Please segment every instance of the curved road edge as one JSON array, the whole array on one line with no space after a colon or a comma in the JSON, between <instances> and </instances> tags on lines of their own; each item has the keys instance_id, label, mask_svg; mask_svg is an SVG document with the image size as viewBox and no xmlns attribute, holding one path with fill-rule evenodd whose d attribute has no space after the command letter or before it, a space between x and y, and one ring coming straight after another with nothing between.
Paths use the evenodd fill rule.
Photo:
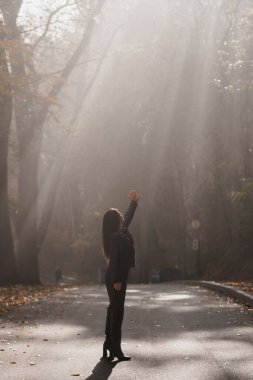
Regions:
<instances>
[{"instance_id":1,"label":"curved road edge","mask_svg":"<svg viewBox=\"0 0 253 380\"><path fill-rule=\"evenodd\" d=\"M253 296L250 294L230 286L224 285L216 282L210 281L182 281L182 283L189 285L197 286L201 286L209 289L217 291L233 298L238 301L251 307L253 307Z\"/></svg>"}]
</instances>

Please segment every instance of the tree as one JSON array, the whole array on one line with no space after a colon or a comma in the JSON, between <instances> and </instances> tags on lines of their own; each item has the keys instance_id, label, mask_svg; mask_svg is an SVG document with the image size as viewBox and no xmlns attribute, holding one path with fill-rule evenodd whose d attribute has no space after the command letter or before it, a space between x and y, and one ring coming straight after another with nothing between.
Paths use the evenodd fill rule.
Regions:
<instances>
[{"instance_id":1,"label":"tree","mask_svg":"<svg viewBox=\"0 0 253 380\"><path fill-rule=\"evenodd\" d=\"M77 64L85 48L89 44L96 21L95 16L100 13L105 1L96 1L92 6L81 38L75 49L68 58L65 66L56 76L46 95L41 99L39 86L33 86L33 73L37 74L33 61L28 61L32 56L26 55L27 51L23 40L21 31L17 23L18 16L22 5L22 0L16 1L1 1L0 6L3 17L9 44L7 48L11 70L15 105L15 117L18 139L18 153L19 163L17 220L16 226L17 238L17 253L20 278L23 283L39 283L38 255L40 248L41 240L45 233L50 217L42 216L43 230L39 231L38 220L38 171L42 138L42 129L50 109L76 64ZM34 48L38 47L42 40L46 37L53 14L49 14L44 33L34 44ZM46 209L47 214L52 210ZM65 6L70 5L67 0ZM30 72L29 67L35 69ZM58 10L63 9L59 6Z\"/></svg>"},{"instance_id":2,"label":"tree","mask_svg":"<svg viewBox=\"0 0 253 380\"><path fill-rule=\"evenodd\" d=\"M0 94L0 116L1 120L0 129L0 285L14 283L18 281L15 258L13 241L11 227L8 196L8 179L7 175L8 171L7 167L8 157L8 146L10 129L12 114L12 103L11 80L7 65L7 61L5 49L5 35L2 24L0 24L0 87L1 85Z\"/></svg>"}]
</instances>

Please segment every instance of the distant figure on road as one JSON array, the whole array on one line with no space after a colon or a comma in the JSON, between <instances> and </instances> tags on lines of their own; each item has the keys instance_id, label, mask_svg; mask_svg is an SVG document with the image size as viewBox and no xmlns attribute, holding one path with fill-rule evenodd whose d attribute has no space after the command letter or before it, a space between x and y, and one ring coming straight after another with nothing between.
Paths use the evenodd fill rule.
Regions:
<instances>
[{"instance_id":1,"label":"distant figure on road","mask_svg":"<svg viewBox=\"0 0 253 380\"><path fill-rule=\"evenodd\" d=\"M124 217L117 209L109 209L105 214L103 220L103 249L105 258L107 263L107 267L105 279L106 286L109 298L109 305L107 310L107 314L105 330L105 341L103 347L103 357L107 358L107 349L110 354L108 359L113 360L116 356L120 361L132 359L123 354L121 347L121 330L124 313L124 305L127 283L128 275L130 268L135 266L135 255L134 242L132 236L128 231L128 227L132 221L140 196L133 191L128 195L131 202L127 211Z\"/></svg>"},{"instance_id":2,"label":"distant figure on road","mask_svg":"<svg viewBox=\"0 0 253 380\"><path fill-rule=\"evenodd\" d=\"M60 283L58 282L62 280L63 276L62 271L60 267L61 266L57 266L56 270L55 271L55 280L56 284Z\"/></svg>"},{"instance_id":3,"label":"distant figure on road","mask_svg":"<svg viewBox=\"0 0 253 380\"><path fill-rule=\"evenodd\" d=\"M151 273L151 282L154 283L159 283L160 281L160 271L157 269L153 269Z\"/></svg>"}]
</instances>

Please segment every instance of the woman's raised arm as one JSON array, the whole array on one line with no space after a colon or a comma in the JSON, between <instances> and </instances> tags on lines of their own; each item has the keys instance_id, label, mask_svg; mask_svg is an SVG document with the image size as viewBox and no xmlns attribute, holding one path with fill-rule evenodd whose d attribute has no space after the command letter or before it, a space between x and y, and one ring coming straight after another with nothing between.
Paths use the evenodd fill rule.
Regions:
<instances>
[{"instance_id":1,"label":"woman's raised arm","mask_svg":"<svg viewBox=\"0 0 253 380\"><path fill-rule=\"evenodd\" d=\"M140 195L136 193L138 192L132 191L131 190L128 197L131 202L124 216L123 227L124 228L128 228L134 216L136 208L137 208L138 202L140 198Z\"/></svg>"}]
</instances>

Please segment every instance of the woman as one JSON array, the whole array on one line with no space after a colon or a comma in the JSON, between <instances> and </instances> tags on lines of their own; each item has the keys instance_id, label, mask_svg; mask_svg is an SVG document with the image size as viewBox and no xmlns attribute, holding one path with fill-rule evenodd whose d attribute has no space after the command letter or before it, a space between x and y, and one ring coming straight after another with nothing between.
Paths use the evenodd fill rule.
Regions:
<instances>
[{"instance_id":1,"label":"woman","mask_svg":"<svg viewBox=\"0 0 253 380\"><path fill-rule=\"evenodd\" d=\"M120 360L130 360L131 358L123 354L121 347L121 329L124 313L124 305L128 275L130 268L135 266L135 254L133 238L127 229L132 220L140 197L136 192L133 191L128 195L131 202L127 211L124 217L117 209L111 209L106 212L103 219L103 249L107 264L106 276L105 281L109 299L109 305L107 310L107 314L105 332L106 337L103 347L103 357L107 358L107 349L110 353L109 360L113 360L115 356Z\"/></svg>"}]
</instances>

